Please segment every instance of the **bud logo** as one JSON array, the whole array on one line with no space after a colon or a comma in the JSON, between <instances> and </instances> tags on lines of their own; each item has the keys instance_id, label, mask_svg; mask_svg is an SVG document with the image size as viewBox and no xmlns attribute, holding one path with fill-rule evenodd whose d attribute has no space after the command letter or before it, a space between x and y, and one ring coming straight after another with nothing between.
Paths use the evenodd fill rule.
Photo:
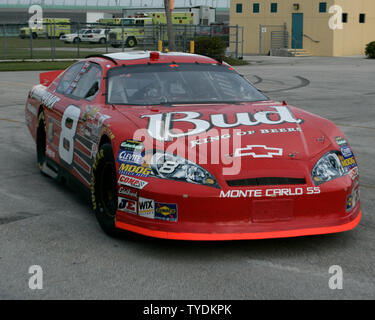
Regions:
<instances>
[{"instance_id":1,"label":"bud logo","mask_svg":"<svg viewBox=\"0 0 375 320\"><path fill-rule=\"evenodd\" d=\"M246 148L239 148L235 150L234 157L252 156L254 158L273 158L273 156L282 156L283 152L283 149L277 148L272 148L262 145L247 145Z\"/></svg>"},{"instance_id":2,"label":"bud logo","mask_svg":"<svg viewBox=\"0 0 375 320\"><path fill-rule=\"evenodd\" d=\"M154 219L154 209L155 205L154 204L154 200L140 197L139 199L138 206L138 212L139 216L150 218Z\"/></svg>"},{"instance_id":3,"label":"bud logo","mask_svg":"<svg viewBox=\"0 0 375 320\"><path fill-rule=\"evenodd\" d=\"M141 118L149 118L148 127L147 129L150 136L160 141L166 141L185 136L197 135L209 131L212 127L227 128L234 128L240 126L255 126L263 124L272 125L278 125L284 123L302 123L303 119L295 119L288 107L284 106L271 106L275 110L262 111L258 111L251 114L250 112L234 113L236 120L232 123L228 123L227 116L226 114L211 114L209 120L200 119L202 114L195 112L173 112L141 116ZM185 132L176 133L174 129L174 124L179 122L187 124L195 127ZM182 115L185 117L178 117Z\"/></svg>"},{"instance_id":4,"label":"bud logo","mask_svg":"<svg viewBox=\"0 0 375 320\"><path fill-rule=\"evenodd\" d=\"M119 210L133 214L137 215L137 203L135 200L131 200L126 198L118 197L118 210Z\"/></svg>"},{"instance_id":5,"label":"bud logo","mask_svg":"<svg viewBox=\"0 0 375 320\"><path fill-rule=\"evenodd\" d=\"M148 182L135 178L129 176L123 175L121 175L118 181L119 184L131 187L138 189L143 189L148 183Z\"/></svg>"}]
</instances>

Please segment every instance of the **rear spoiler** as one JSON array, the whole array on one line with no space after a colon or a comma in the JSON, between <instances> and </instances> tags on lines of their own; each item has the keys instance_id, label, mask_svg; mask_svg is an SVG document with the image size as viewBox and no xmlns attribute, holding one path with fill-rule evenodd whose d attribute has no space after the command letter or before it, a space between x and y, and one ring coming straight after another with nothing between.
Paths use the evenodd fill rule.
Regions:
<instances>
[{"instance_id":1,"label":"rear spoiler","mask_svg":"<svg viewBox=\"0 0 375 320\"><path fill-rule=\"evenodd\" d=\"M52 71L40 73L39 77L40 83L41 84L47 87L48 86L65 70L55 70L57 71Z\"/></svg>"}]
</instances>

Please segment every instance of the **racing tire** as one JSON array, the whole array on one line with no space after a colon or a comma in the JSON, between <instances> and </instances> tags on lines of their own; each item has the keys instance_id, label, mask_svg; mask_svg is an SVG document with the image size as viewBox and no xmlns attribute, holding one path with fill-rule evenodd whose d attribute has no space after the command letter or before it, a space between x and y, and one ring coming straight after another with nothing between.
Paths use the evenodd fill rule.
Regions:
<instances>
[{"instance_id":1,"label":"racing tire","mask_svg":"<svg viewBox=\"0 0 375 320\"><path fill-rule=\"evenodd\" d=\"M36 132L36 144L37 162L40 172L44 175L45 175L42 170L44 165L46 161L46 129L44 113L42 111L39 115L38 122L38 126Z\"/></svg>"},{"instance_id":2,"label":"racing tire","mask_svg":"<svg viewBox=\"0 0 375 320\"><path fill-rule=\"evenodd\" d=\"M126 39L126 43L125 43L127 47L131 48L137 45L137 42L135 38L133 37L129 37Z\"/></svg>"},{"instance_id":3,"label":"racing tire","mask_svg":"<svg viewBox=\"0 0 375 320\"><path fill-rule=\"evenodd\" d=\"M91 178L91 196L92 206L99 224L102 230L111 237L118 237L122 234L121 230L115 227L117 205L117 183L116 166L113 154L113 150L110 143L105 143L100 148L96 156L93 166Z\"/></svg>"}]
</instances>

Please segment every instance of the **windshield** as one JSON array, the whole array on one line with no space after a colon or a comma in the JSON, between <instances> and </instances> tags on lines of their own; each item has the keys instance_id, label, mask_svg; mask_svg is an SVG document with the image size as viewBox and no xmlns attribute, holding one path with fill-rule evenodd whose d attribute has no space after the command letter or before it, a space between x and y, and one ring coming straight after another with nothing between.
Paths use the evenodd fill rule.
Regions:
<instances>
[{"instance_id":1,"label":"windshield","mask_svg":"<svg viewBox=\"0 0 375 320\"><path fill-rule=\"evenodd\" d=\"M107 82L107 103L112 104L147 105L169 104L210 103L227 103L246 102L268 100L268 98L258 91L245 79L236 72L230 66L219 64L209 64L187 63L179 64L173 63L171 64L156 64L119 67L113 68L108 71Z\"/></svg>"}]
</instances>

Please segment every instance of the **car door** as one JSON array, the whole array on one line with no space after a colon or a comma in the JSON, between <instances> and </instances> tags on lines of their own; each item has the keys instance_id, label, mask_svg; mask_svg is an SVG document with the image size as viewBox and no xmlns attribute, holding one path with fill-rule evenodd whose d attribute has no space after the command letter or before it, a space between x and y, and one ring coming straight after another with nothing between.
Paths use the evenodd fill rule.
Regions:
<instances>
[{"instance_id":1,"label":"car door","mask_svg":"<svg viewBox=\"0 0 375 320\"><path fill-rule=\"evenodd\" d=\"M99 92L102 80L102 71L100 65L88 61L77 63L67 70L61 78L55 90L55 94L59 99L52 109L48 110L46 118L47 148L51 150L50 154L56 162L86 185L89 186L90 182L91 169L96 149L97 138L95 140L92 130L96 123L95 121L100 111L98 107L94 107L95 103L95 99Z\"/></svg>"}]
</instances>

